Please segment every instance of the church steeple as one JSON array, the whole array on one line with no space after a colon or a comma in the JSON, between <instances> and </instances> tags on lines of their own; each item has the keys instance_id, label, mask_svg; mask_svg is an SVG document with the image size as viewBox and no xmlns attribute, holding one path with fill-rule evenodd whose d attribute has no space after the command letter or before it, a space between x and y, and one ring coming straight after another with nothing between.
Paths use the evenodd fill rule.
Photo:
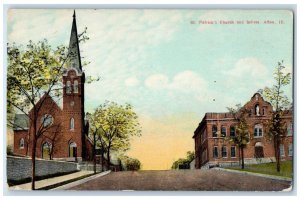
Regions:
<instances>
[{"instance_id":1,"label":"church steeple","mask_svg":"<svg viewBox=\"0 0 300 200\"><path fill-rule=\"evenodd\" d=\"M70 39L69 46L69 58L70 64L69 68L75 68L80 72L82 72L81 59L80 54L78 36L77 31L76 18L76 14L74 9L73 17L73 21L72 26Z\"/></svg>"}]
</instances>

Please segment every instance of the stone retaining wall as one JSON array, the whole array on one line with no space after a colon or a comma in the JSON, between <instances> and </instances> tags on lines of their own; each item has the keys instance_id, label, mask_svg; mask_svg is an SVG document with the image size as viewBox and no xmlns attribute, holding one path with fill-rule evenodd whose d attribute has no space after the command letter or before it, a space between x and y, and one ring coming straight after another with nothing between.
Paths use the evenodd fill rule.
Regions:
<instances>
[{"instance_id":1,"label":"stone retaining wall","mask_svg":"<svg viewBox=\"0 0 300 200\"><path fill-rule=\"evenodd\" d=\"M60 161L46 160L40 159L36 159L36 176L46 176L53 175L61 173L65 173L74 172L79 170L79 167L77 163ZM31 177L32 162L30 158L7 156L7 180L15 181L22 180L26 179Z\"/></svg>"}]
</instances>

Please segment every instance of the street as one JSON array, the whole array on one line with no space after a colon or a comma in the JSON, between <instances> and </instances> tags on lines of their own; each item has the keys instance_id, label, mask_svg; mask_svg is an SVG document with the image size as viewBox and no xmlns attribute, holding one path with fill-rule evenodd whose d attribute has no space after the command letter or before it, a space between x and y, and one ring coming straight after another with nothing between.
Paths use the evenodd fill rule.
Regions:
<instances>
[{"instance_id":1,"label":"street","mask_svg":"<svg viewBox=\"0 0 300 200\"><path fill-rule=\"evenodd\" d=\"M291 186L289 181L276 180L268 178L250 175L234 173L225 171L211 170L170 170L152 171L135 171L113 172L105 176L97 178L69 189L70 190L140 190L144 191L147 190L182 191L280 191Z\"/></svg>"}]
</instances>

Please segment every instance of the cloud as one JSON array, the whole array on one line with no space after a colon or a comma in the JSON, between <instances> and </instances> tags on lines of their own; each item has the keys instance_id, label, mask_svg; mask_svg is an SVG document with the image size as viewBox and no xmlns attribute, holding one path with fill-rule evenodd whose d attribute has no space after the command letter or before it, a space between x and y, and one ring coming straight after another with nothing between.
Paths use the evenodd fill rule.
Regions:
<instances>
[{"instance_id":1,"label":"cloud","mask_svg":"<svg viewBox=\"0 0 300 200\"><path fill-rule=\"evenodd\" d=\"M150 76L145 80L145 84L148 88L153 89L160 89L167 88L169 83L168 77L162 74L155 74Z\"/></svg>"},{"instance_id":2,"label":"cloud","mask_svg":"<svg viewBox=\"0 0 300 200\"><path fill-rule=\"evenodd\" d=\"M134 86L138 85L139 81L136 77L131 77L125 80L125 85L130 87L134 87Z\"/></svg>"},{"instance_id":3,"label":"cloud","mask_svg":"<svg viewBox=\"0 0 300 200\"><path fill-rule=\"evenodd\" d=\"M224 72L224 73L233 77L249 76L259 78L265 77L268 73L268 68L257 59L252 57L247 57L238 60L235 65L232 69Z\"/></svg>"}]
</instances>

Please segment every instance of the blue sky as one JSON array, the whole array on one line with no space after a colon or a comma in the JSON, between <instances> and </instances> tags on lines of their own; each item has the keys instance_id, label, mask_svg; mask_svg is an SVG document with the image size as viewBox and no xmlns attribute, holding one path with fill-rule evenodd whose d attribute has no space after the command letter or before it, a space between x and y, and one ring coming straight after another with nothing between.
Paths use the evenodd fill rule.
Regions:
<instances>
[{"instance_id":1,"label":"blue sky","mask_svg":"<svg viewBox=\"0 0 300 200\"><path fill-rule=\"evenodd\" d=\"M131 103L140 117L143 128L143 137L133 140L130 155L137 157L144 163L145 169L149 168L162 169L170 166L171 161L185 155L186 150L193 150L194 145L192 139L193 132L202 118L205 112L225 112L227 106L233 106L238 103L246 103L257 90L273 84L273 70L278 61L284 60L287 73L292 71L292 47L293 42L292 15L289 11L282 11L218 10L102 10L76 10L78 31L80 32L87 26L90 40L80 46L83 60L92 62L85 69L86 75L101 76L101 81L86 85L86 93L85 104L88 112L106 100L115 101L119 103ZM52 10L10 10L8 14L8 42L15 42L19 44L25 44L29 40L37 41L46 38L53 47L63 44L68 45L72 21L73 10ZM260 24L219 24L220 19L226 21L259 21ZM140 152L149 157L156 156L161 162L154 166L150 161L143 158ZM209 25L205 24L191 24L191 21L216 21L218 24ZM284 90L291 100L292 94L292 84ZM262 24L266 20L272 20L277 24ZM279 20L283 20L283 24L278 24Z\"/></svg>"}]
</instances>

